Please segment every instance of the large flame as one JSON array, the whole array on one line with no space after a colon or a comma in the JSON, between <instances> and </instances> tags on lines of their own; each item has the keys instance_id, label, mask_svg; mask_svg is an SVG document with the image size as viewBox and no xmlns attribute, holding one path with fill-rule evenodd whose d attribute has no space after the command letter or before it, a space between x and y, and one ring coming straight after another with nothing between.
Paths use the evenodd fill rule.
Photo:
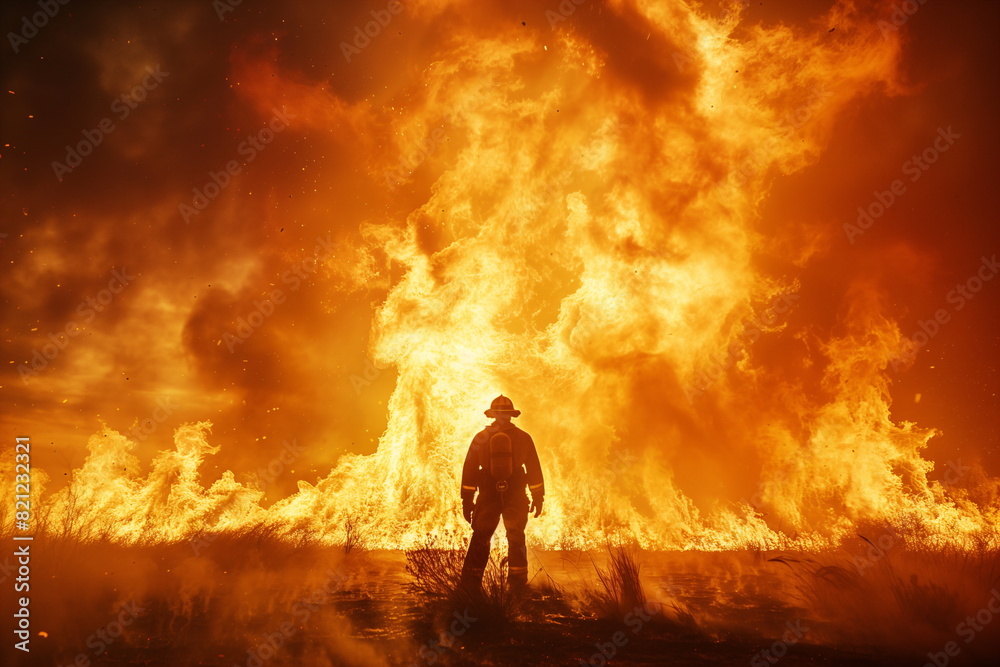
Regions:
<instances>
[{"instance_id":1,"label":"large flame","mask_svg":"<svg viewBox=\"0 0 1000 667\"><path fill-rule=\"evenodd\" d=\"M369 219L344 253L328 259L320 278L338 291L377 281L390 287L371 320L370 355L376 366L396 370L386 427L373 454L346 454L326 477L263 509L260 490L228 473L204 489L198 467L214 451L208 423L180 427L175 450L159 454L148 473L139 472L129 439L109 429L91 438L89 459L66 486L47 500L50 530L102 529L116 539L184 539L201 530L227 530L263 521L341 541L347 521L359 522L372 546L398 548L416 543L425 532L459 530L458 475L470 438L486 423L481 411L502 391L524 412L519 422L537 442L549 492L546 514L528 529L531 543L552 547L594 547L611 536L634 537L646 548L731 549L772 542L818 548L836 544L862 522L904 522L925 539L964 544L997 522L997 511L927 478L935 464L922 456L934 430L892 420L887 367L904 354L904 337L884 311L878 286L858 282L845 303L830 304L841 324L818 334L796 272L829 242L821 229L791 237L792 221L762 221L760 209L775 179L801 170L819 159L844 111L865 95L898 93L899 33L880 31L873 12L843 1L810 28L741 23L739 4L714 17L695 3L618 2L603 6L563 2L551 11L552 30L499 29L471 20L404 86L405 114L306 85L256 63L236 64L250 97L262 111L284 104L308 127L331 126L373 149L367 169L401 219ZM414 2L411 20L432 22L449 9ZM765 267L774 255L788 261L781 272Z\"/></svg>"}]
</instances>

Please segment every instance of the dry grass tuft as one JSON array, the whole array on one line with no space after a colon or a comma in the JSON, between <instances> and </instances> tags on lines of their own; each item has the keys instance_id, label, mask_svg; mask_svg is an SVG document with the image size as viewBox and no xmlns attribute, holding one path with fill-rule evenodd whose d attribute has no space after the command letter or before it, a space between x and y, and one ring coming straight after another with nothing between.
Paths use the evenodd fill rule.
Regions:
<instances>
[{"instance_id":1,"label":"dry grass tuft","mask_svg":"<svg viewBox=\"0 0 1000 667\"><path fill-rule=\"evenodd\" d=\"M345 537L343 547L345 554L350 554L352 550L363 550L367 549L367 539L360 520L354 514L348 514L345 520Z\"/></svg>"},{"instance_id":2,"label":"dry grass tuft","mask_svg":"<svg viewBox=\"0 0 1000 667\"><path fill-rule=\"evenodd\" d=\"M525 597L513 592L507 587L507 557L501 557L497 551L492 551L484 574L481 590L469 590L460 585L461 572L466 550L439 548L437 539L429 534L424 545L416 549L406 551L406 571L413 577L412 588L438 605L440 613L469 610L472 615L485 622L479 625L495 629L507 626L516 619ZM450 545L455 542L446 540Z\"/></svg>"},{"instance_id":3,"label":"dry grass tuft","mask_svg":"<svg viewBox=\"0 0 1000 667\"><path fill-rule=\"evenodd\" d=\"M434 599L448 599L459 584L460 576L466 549L453 549L440 547L437 537L427 534L423 545L415 549L405 551L406 571L413 579L411 586L419 593Z\"/></svg>"},{"instance_id":4,"label":"dry grass tuft","mask_svg":"<svg viewBox=\"0 0 1000 667\"><path fill-rule=\"evenodd\" d=\"M588 587L584 593L584 602L601 620L621 622L641 614L651 616L650 625L656 627L657 631L677 637L702 638L706 635L684 604L676 599L666 603L649 599L646 593L640 576L641 565L638 559L637 547L620 545L613 546L609 543L606 547L608 554L608 563L606 569L593 564L599 587Z\"/></svg>"},{"instance_id":5,"label":"dry grass tuft","mask_svg":"<svg viewBox=\"0 0 1000 667\"><path fill-rule=\"evenodd\" d=\"M646 597L640 578L640 567L634 548L622 546L612 546L608 543L607 548L609 556L608 566L605 570L594 564L597 577L601 587L589 591L590 600L601 618L620 619L637 607L645 607Z\"/></svg>"}]
</instances>

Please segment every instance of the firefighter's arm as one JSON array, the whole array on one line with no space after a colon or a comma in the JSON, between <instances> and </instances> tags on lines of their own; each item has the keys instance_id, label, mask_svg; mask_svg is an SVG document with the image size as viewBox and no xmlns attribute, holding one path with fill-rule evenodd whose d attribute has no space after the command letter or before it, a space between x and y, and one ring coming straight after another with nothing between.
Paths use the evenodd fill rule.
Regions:
<instances>
[{"instance_id":1,"label":"firefighter's arm","mask_svg":"<svg viewBox=\"0 0 1000 667\"><path fill-rule=\"evenodd\" d=\"M475 452L476 444L474 440L468 451L463 468L462 479L461 497L463 506L463 515L467 522L471 523L474 497L476 490L476 485L478 477L478 457Z\"/></svg>"},{"instance_id":2,"label":"firefighter's arm","mask_svg":"<svg viewBox=\"0 0 1000 667\"><path fill-rule=\"evenodd\" d=\"M545 491L543 475L535 446L529 435L528 437L525 466L527 475L527 479L532 501L529 511L533 511L536 518L541 514Z\"/></svg>"}]
</instances>

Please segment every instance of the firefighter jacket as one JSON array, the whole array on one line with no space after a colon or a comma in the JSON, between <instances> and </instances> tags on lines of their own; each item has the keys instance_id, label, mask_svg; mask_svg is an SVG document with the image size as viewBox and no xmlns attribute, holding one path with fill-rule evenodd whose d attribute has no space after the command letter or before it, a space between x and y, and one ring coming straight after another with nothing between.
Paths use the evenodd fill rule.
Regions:
<instances>
[{"instance_id":1,"label":"firefighter jacket","mask_svg":"<svg viewBox=\"0 0 1000 667\"><path fill-rule=\"evenodd\" d=\"M527 485L533 498L540 499L544 496L543 476L535 446L529 434L508 422L488 426L475 436L470 446L463 468L462 481L462 498L470 500L477 489L482 493L492 493L508 490L522 493Z\"/></svg>"}]
</instances>

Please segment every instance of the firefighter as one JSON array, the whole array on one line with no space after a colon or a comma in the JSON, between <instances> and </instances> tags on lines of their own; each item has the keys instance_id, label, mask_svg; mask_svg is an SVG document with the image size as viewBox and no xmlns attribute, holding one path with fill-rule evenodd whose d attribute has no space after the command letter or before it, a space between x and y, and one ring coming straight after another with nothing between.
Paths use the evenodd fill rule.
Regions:
<instances>
[{"instance_id":1,"label":"firefighter","mask_svg":"<svg viewBox=\"0 0 1000 667\"><path fill-rule=\"evenodd\" d=\"M499 395L484 414L496 420L476 435L471 444L463 467L461 495L464 519L472 525L473 533L462 571L463 586L479 589L489 556L491 538L502 515L508 541L508 583L512 589L522 590L527 582L527 554L524 533L530 511L537 518L541 515L544 493L543 477L534 443L528 434L511 423L511 418L521 415L509 398ZM525 488L532 494L530 507Z\"/></svg>"}]
</instances>

